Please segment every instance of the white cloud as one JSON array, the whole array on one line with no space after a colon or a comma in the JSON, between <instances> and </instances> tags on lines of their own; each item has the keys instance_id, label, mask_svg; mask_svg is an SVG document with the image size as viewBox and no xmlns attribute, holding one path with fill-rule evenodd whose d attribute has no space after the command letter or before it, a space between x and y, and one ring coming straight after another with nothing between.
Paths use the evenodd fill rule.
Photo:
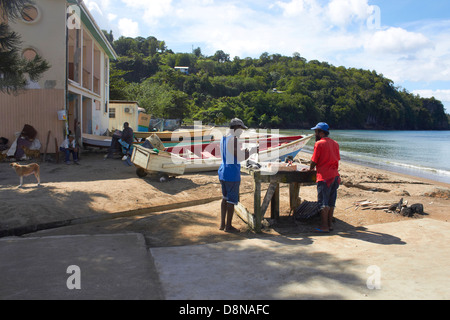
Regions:
<instances>
[{"instance_id":1,"label":"white cloud","mask_svg":"<svg viewBox=\"0 0 450 320\"><path fill-rule=\"evenodd\" d=\"M121 36L130 37L134 38L140 35L139 30L139 26L138 22L132 20L127 18L123 18L119 20L118 26L120 33Z\"/></svg>"},{"instance_id":2,"label":"white cloud","mask_svg":"<svg viewBox=\"0 0 450 320\"><path fill-rule=\"evenodd\" d=\"M306 14L317 13L320 7L316 2L316 0L292 0L289 2L278 1L275 3L277 7L278 6L283 10L283 14L288 17L291 16L296 16Z\"/></svg>"},{"instance_id":3,"label":"white cloud","mask_svg":"<svg viewBox=\"0 0 450 320\"><path fill-rule=\"evenodd\" d=\"M377 31L370 37L367 40L364 47L369 51L382 54L412 54L421 50L433 47L433 43L423 34L415 32L411 32L401 28L396 27L392 27L385 30Z\"/></svg>"},{"instance_id":4,"label":"white cloud","mask_svg":"<svg viewBox=\"0 0 450 320\"><path fill-rule=\"evenodd\" d=\"M153 24L157 23L157 19L165 16L169 14L174 11L172 5L172 0L149 0L151 1L145 0L122 0L127 6L134 9L138 9L139 11L143 12L143 18L145 19L146 23Z\"/></svg>"},{"instance_id":5,"label":"white cloud","mask_svg":"<svg viewBox=\"0 0 450 320\"><path fill-rule=\"evenodd\" d=\"M411 93L416 94L422 96L420 97L429 98L434 97L438 100L440 100L444 102L450 102L450 90L446 89L447 90L434 90L427 89L423 90L415 90Z\"/></svg>"},{"instance_id":6,"label":"white cloud","mask_svg":"<svg viewBox=\"0 0 450 320\"><path fill-rule=\"evenodd\" d=\"M108 16L108 21L111 22L115 20L116 19L118 15L116 14L109 13Z\"/></svg>"},{"instance_id":7,"label":"white cloud","mask_svg":"<svg viewBox=\"0 0 450 320\"><path fill-rule=\"evenodd\" d=\"M101 15L103 16L103 13L96 1L88 0L84 0L84 2L86 6L89 10L92 13L97 12Z\"/></svg>"},{"instance_id":8,"label":"white cloud","mask_svg":"<svg viewBox=\"0 0 450 320\"><path fill-rule=\"evenodd\" d=\"M366 21L373 11L373 6L369 6L367 0L333 0L328 4L327 11L328 16L331 22L340 27L344 27L350 24L355 21Z\"/></svg>"}]
</instances>

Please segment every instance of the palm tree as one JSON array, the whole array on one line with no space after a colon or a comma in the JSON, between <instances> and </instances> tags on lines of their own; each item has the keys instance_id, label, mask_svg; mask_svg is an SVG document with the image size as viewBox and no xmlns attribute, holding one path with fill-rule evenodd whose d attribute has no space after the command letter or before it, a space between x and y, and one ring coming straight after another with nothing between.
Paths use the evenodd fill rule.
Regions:
<instances>
[{"instance_id":1,"label":"palm tree","mask_svg":"<svg viewBox=\"0 0 450 320\"><path fill-rule=\"evenodd\" d=\"M17 33L11 30L7 23L3 22L0 25L0 92L12 93L16 93L25 88L29 79L33 81L37 81L43 73L50 68L49 64L41 57L38 54L33 60L28 60L22 57L19 53L19 49L21 44L20 37ZM20 17L23 6L34 3L30 0L0 0L0 21L13 21Z\"/></svg>"}]
</instances>

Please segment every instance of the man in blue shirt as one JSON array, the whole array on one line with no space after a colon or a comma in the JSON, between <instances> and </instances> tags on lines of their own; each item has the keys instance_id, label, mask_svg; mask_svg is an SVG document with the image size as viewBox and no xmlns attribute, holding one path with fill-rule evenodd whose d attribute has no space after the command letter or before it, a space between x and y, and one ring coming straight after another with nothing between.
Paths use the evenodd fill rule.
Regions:
<instances>
[{"instance_id":1,"label":"man in blue shirt","mask_svg":"<svg viewBox=\"0 0 450 320\"><path fill-rule=\"evenodd\" d=\"M242 149L241 144L238 139L244 130L248 129L244 124L242 120L236 118L231 120L230 125L230 129L226 136L222 138L220 146L221 155L222 159L222 163L218 171L219 178L222 188L223 199L221 205L221 217L220 230L224 230L226 232L238 232L240 231L232 226L232 220L234 213L234 206L238 204L239 200L239 190L241 178L240 170L241 166L240 163L248 159L251 154L255 152L255 150ZM260 151L256 146L256 152Z\"/></svg>"}]
</instances>

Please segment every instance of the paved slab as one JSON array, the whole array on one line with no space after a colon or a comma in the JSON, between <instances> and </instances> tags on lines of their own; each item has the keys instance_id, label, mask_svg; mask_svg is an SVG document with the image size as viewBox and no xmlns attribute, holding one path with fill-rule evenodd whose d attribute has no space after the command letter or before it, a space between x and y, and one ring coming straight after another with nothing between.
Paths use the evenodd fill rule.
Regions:
<instances>
[{"instance_id":1,"label":"paved slab","mask_svg":"<svg viewBox=\"0 0 450 320\"><path fill-rule=\"evenodd\" d=\"M151 249L164 291L166 299L242 299L246 300L263 299L450 299L450 223L428 219L408 221L376 225L346 233L336 233L328 235L312 235L293 237L278 237L225 242L203 245Z\"/></svg>"},{"instance_id":2,"label":"paved slab","mask_svg":"<svg viewBox=\"0 0 450 320\"><path fill-rule=\"evenodd\" d=\"M107 235L53 236L29 238L6 238L0 240L0 299L170 299L217 299L221 300L294 299L450 299L450 223L428 219L401 222L375 225L348 232L337 232L327 235L303 234L296 237L281 236L259 239L250 239L189 246L152 248L148 252L143 236L135 233ZM68 289L72 286L80 284L81 289Z\"/></svg>"},{"instance_id":3,"label":"paved slab","mask_svg":"<svg viewBox=\"0 0 450 320\"><path fill-rule=\"evenodd\" d=\"M0 240L0 300L15 299L84 299L88 300L101 299L159 299L163 298L158 276L154 266L152 258L146 247L143 236L139 234L116 234L114 235L97 235L63 236L36 238L6 238Z\"/></svg>"}]
</instances>

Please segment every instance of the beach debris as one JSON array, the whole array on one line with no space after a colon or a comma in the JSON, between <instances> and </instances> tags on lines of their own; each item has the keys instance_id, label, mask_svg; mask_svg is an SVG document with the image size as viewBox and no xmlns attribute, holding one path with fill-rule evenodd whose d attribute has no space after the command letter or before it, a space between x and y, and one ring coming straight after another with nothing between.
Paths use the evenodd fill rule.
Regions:
<instances>
[{"instance_id":1,"label":"beach debris","mask_svg":"<svg viewBox=\"0 0 450 320\"><path fill-rule=\"evenodd\" d=\"M295 220L306 220L311 218L319 214L320 210L320 204L317 202L303 201L298 208L294 210L293 216Z\"/></svg>"},{"instance_id":2,"label":"beach debris","mask_svg":"<svg viewBox=\"0 0 450 320\"><path fill-rule=\"evenodd\" d=\"M378 192L390 192L390 190L381 188L368 187L357 183L354 183L350 181L347 181L343 182L343 185L348 188L356 188L367 191Z\"/></svg>"},{"instance_id":3,"label":"beach debris","mask_svg":"<svg viewBox=\"0 0 450 320\"><path fill-rule=\"evenodd\" d=\"M446 199L450 199L450 189L446 188L436 187L438 188L435 188L431 191L424 193L424 196L435 198Z\"/></svg>"},{"instance_id":4,"label":"beach debris","mask_svg":"<svg viewBox=\"0 0 450 320\"><path fill-rule=\"evenodd\" d=\"M413 205L408 206L408 202L401 198L400 201L393 203L379 203L376 201L370 201L365 199L357 201L351 206L345 209L347 210L353 207L357 210L359 209L364 210L382 210L388 213L392 213L399 214L406 217L413 217L417 214L420 215L424 215L424 209L423 204L419 203L411 204Z\"/></svg>"},{"instance_id":5,"label":"beach debris","mask_svg":"<svg viewBox=\"0 0 450 320\"><path fill-rule=\"evenodd\" d=\"M345 208L347 209L351 209L349 208L355 207L355 210L358 210L360 208L363 210L379 210L388 209L390 205L386 204L382 204L378 203L375 201L369 201L365 199L364 200L360 200L355 202L351 207Z\"/></svg>"}]
</instances>

